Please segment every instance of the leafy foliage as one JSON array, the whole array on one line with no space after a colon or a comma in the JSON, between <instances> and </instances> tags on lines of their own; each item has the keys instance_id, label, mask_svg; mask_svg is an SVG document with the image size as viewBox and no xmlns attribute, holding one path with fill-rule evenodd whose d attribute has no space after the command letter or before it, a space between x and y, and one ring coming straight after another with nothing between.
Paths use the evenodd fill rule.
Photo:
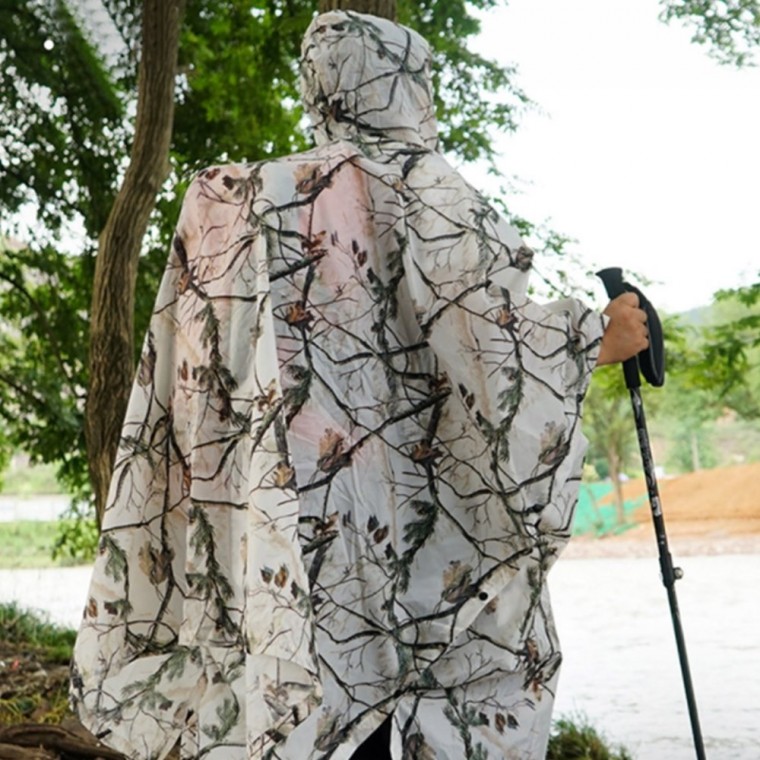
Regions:
<instances>
[{"instance_id":1,"label":"leafy foliage","mask_svg":"<svg viewBox=\"0 0 760 760\"><path fill-rule=\"evenodd\" d=\"M718 293L712 319L705 332L703 351L704 360L700 368L720 389L723 401L745 418L755 418L760 416L760 281L749 286Z\"/></svg>"},{"instance_id":2,"label":"leafy foliage","mask_svg":"<svg viewBox=\"0 0 760 760\"><path fill-rule=\"evenodd\" d=\"M5 210L16 211L25 203L34 201L48 240L74 219L83 223L89 235L96 235L104 223L112 201L119 160L124 153L119 141L123 138L124 102L109 73L66 2L37 0L21 3L11 0L0 0L0 11L4 20L0 34L0 112L0 203Z\"/></svg>"},{"instance_id":3,"label":"leafy foliage","mask_svg":"<svg viewBox=\"0 0 760 760\"><path fill-rule=\"evenodd\" d=\"M596 370L593 375L591 384L584 404L584 430L589 440L589 458L591 462L603 462L615 488L615 495L619 522L624 522L625 516L621 488L621 477L634 462L637 450L635 429L632 415L630 397L619 365L610 365Z\"/></svg>"},{"instance_id":4,"label":"leafy foliage","mask_svg":"<svg viewBox=\"0 0 760 760\"><path fill-rule=\"evenodd\" d=\"M223 160L254 160L304 149L308 146L305 134L299 125L301 115L298 103L296 62L303 32L311 18L310 4L301 1L285 4L280 2L251 4L233 0L218 2L204 0L189 7L181 44L179 66L186 83L177 105L174 143L175 157L179 165L194 169Z\"/></svg>"},{"instance_id":5,"label":"leafy foliage","mask_svg":"<svg viewBox=\"0 0 760 760\"><path fill-rule=\"evenodd\" d=\"M6 325L0 334L0 416L8 446L28 452L34 462L57 462L59 478L71 493L86 494L87 488L85 473L86 463L82 430L82 414L86 365L86 348L89 269L90 257L64 257L46 245L36 250L16 251L7 246L0 249L0 309Z\"/></svg>"},{"instance_id":6,"label":"leafy foliage","mask_svg":"<svg viewBox=\"0 0 760 760\"><path fill-rule=\"evenodd\" d=\"M755 51L760 44L760 4L755 0L661 0L661 18L667 22L675 19L684 20L694 29L692 41L698 44L708 46L712 56L722 63L740 66L753 64Z\"/></svg>"},{"instance_id":7,"label":"leafy foliage","mask_svg":"<svg viewBox=\"0 0 760 760\"><path fill-rule=\"evenodd\" d=\"M614 749L610 747L606 740L582 717L573 719L565 717L556 721L548 745L546 760L634 760L625 748Z\"/></svg>"},{"instance_id":8,"label":"leafy foliage","mask_svg":"<svg viewBox=\"0 0 760 760\"><path fill-rule=\"evenodd\" d=\"M81 564L94 562L98 540L99 528L96 519L93 517L90 502L73 499L63 516L58 522L52 553L53 559L73 564Z\"/></svg>"},{"instance_id":9,"label":"leafy foliage","mask_svg":"<svg viewBox=\"0 0 760 760\"><path fill-rule=\"evenodd\" d=\"M642 388L651 434L666 444L663 463L675 472L687 472L756 458L756 443L750 425L760 414L760 286L754 286L720 293L713 305L700 310L698 324L686 324L681 317L661 315L666 343L666 381L663 389ZM638 461L630 404L618 366L595 371L585 408L584 429L590 440L589 457L600 476L612 475L611 460L617 457L624 472ZM736 441L718 440L725 428L724 438L731 430Z\"/></svg>"},{"instance_id":10,"label":"leafy foliage","mask_svg":"<svg viewBox=\"0 0 760 760\"><path fill-rule=\"evenodd\" d=\"M136 0L90 0L86 3L61 0L0 0L0 10L7 22L0 27L0 209L17 224L0 231L24 239L21 245L3 245L0 251L0 401L0 450L23 449L36 461L57 462L66 488L82 498L88 494L82 421L88 375L88 319L97 237L104 226L128 158L133 129L141 4ZM136 333L144 333L185 187L200 166L231 160L253 161L306 148L310 142L299 103L297 62L302 34L316 8L312 0L195 0L188 4L180 47L171 176L160 197L144 244L137 289ZM468 41L480 28L471 11L492 8L496 0L437 2L399 2L399 20L419 29L434 47L443 148L466 160L494 158L490 142L483 125L510 131L525 97L512 83L512 71L468 51ZM25 225L20 219L34 213L35 221ZM499 94L480 99L481 90Z\"/></svg>"}]
</instances>

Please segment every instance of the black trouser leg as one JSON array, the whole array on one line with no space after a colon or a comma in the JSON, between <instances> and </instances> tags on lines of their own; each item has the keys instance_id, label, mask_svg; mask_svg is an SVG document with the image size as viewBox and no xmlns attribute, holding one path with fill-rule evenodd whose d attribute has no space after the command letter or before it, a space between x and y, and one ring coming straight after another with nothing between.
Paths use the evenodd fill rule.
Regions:
<instances>
[{"instance_id":1,"label":"black trouser leg","mask_svg":"<svg viewBox=\"0 0 760 760\"><path fill-rule=\"evenodd\" d=\"M388 717L359 747L351 757L351 760L391 760L390 745L392 721L392 717Z\"/></svg>"}]
</instances>

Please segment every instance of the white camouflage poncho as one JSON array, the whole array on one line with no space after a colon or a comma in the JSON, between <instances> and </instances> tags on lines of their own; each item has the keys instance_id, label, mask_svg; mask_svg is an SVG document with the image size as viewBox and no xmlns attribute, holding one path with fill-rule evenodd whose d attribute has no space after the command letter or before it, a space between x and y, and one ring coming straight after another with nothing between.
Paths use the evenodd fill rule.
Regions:
<instances>
[{"instance_id":1,"label":"white camouflage poncho","mask_svg":"<svg viewBox=\"0 0 760 760\"><path fill-rule=\"evenodd\" d=\"M580 429L581 405L603 332L603 318L574 300L541 307L525 298L532 253L486 201L437 152L427 44L410 30L370 16L334 12L317 17L306 35L301 63L305 103L315 126L317 149L274 161L211 168L201 172L187 193L126 417L89 598L76 647L72 687L74 707L90 730L133 758L163 758L181 735L184 757L235 760L245 758L346 758L390 713L394 715L392 751L395 760L543 758L560 657L544 580L569 536L585 444Z\"/></svg>"}]
</instances>

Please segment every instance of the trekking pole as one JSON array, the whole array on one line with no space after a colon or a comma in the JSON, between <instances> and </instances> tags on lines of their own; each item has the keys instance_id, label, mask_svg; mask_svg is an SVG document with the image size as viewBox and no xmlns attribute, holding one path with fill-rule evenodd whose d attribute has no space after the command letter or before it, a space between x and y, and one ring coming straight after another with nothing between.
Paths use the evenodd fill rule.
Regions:
<instances>
[{"instance_id":1,"label":"trekking pole","mask_svg":"<svg viewBox=\"0 0 760 760\"><path fill-rule=\"evenodd\" d=\"M683 576L682 568L674 567L669 549L642 399L640 391L640 372L650 384L658 388L664 384L664 348L661 324L656 311L639 289L624 281L621 268L607 268L596 273L604 283L609 298L613 299L625 292L634 292L638 295L641 308L647 313L650 347L622 364L626 385L629 389L658 548L662 580L667 592L688 708L697 760L706 758L688 660L685 642L675 589L675 581Z\"/></svg>"}]
</instances>

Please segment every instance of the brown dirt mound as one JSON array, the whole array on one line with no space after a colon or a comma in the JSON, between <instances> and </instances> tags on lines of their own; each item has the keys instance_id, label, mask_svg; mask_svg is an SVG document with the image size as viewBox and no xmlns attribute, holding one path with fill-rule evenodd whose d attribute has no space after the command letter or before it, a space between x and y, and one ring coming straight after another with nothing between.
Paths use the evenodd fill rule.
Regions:
<instances>
[{"instance_id":1,"label":"brown dirt mound","mask_svg":"<svg viewBox=\"0 0 760 760\"><path fill-rule=\"evenodd\" d=\"M760 552L760 462L704 471L657 480L670 548L673 556L729 554L733 553L752 554ZM642 506L632 513L632 519L638 524L618 535L601 539L574 537L565 553L565 557L625 556L657 557L657 548L645 483L643 478L627 482L623 487L624 500L643 499Z\"/></svg>"},{"instance_id":2,"label":"brown dirt mound","mask_svg":"<svg viewBox=\"0 0 760 760\"><path fill-rule=\"evenodd\" d=\"M659 479L658 483L663 511L668 522L726 520L737 520L746 525L755 524L755 531L760 533L760 462L750 464L700 471L679 476ZM646 486L643 478L625 483L623 490L625 500L646 497ZM649 521L648 502L633 515L638 522Z\"/></svg>"}]
</instances>

